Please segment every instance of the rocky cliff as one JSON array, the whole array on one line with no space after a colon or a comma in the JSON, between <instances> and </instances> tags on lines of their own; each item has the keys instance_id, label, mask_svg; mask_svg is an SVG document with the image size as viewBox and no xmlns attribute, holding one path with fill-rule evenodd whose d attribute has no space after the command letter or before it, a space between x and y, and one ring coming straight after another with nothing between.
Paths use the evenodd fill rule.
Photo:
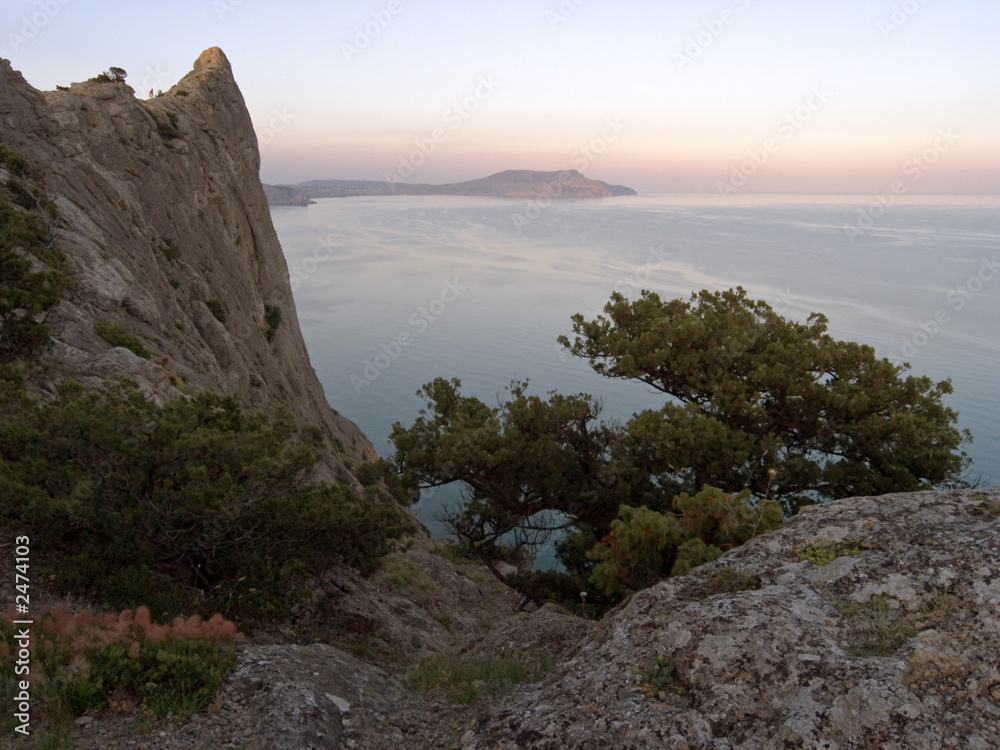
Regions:
<instances>
[{"instance_id":1,"label":"rocky cliff","mask_svg":"<svg viewBox=\"0 0 1000 750\"><path fill-rule=\"evenodd\" d=\"M0 62L0 146L23 156L32 175L56 207L51 229L55 247L65 256L75 286L46 318L55 342L46 359L50 368L37 386L44 391L67 376L93 387L128 376L160 400L203 389L237 396L248 406L271 413L287 408L300 426L318 428L330 447L325 456L325 476L348 475L347 465L375 458L373 447L355 425L330 408L309 361L297 320L286 267L259 178L259 153L251 120L224 52L213 47L198 57L193 70L166 93L150 100L138 100L130 87L121 83L74 83L69 89L42 93L29 86L7 61ZM95 330L99 323L120 325L149 352L148 358L109 344ZM0 180L11 176L0 167Z\"/></svg>"}]
</instances>

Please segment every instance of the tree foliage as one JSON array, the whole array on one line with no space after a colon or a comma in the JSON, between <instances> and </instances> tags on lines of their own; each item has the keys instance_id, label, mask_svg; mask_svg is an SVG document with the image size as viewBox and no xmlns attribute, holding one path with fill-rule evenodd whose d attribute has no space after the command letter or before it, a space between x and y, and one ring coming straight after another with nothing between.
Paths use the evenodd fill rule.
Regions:
<instances>
[{"instance_id":1,"label":"tree foliage","mask_svg":"<svg viewBox=\"0 0 1000 750\"><path fill-rule=\"evenodd\" d=\"M390 550L392 541L414 528L397 502L387 502L373 486L362 496L347 486L309 482L316 459L307 444L298 439L290 421L243 412L234 399L205 394L158 406L126 382L102 397L67 383L52 403L36 403L7 381L0 404L0 524L7 529L30 529L33 554L57 593L92 594L114 608L148 605L158 617L185 609L257 618L283 612L295 583L337 561L364 567Z\"/></svg>"},{"instance_id":2,"label":"tree foliage","mask_svg":"<svg viewBox=\"0 0 1000 750\"><path fill-rule=\"evenodd\" d=\"M748 489L734 497L710 486L695 495L681 494L674 498L672 512L660 513L645 507L622 506L610 532L588 555L597 562L590 577L594 585L611 597L625 589L635 590L648 586L669 575L685 574L697 565L717 559L727 550L744 543L756 534L779 527L784 518L777 500L764 500L758 508L752 501Z\"/></svg>"},{"instance_id":3,"label":"tree foliage","mask_svg":"<svg viewBox=\"0 0 1000 750\"><path fill-rule=\"evenodd\" d=\"M652 291L631 302L616 293L596 320L573 316L574 341L562 336L559 342L605 376L640 380L670 398L660 409L639 412L623 426L599 421L600 406L589 394L528 396L525 383L512 383L508 400L494 408L461 393L459 380L436 379L418 392L428 404L411 427L393 426L396 465L404 480L426 487L461 480L468 489L468 501L448 519L465 543L486 559L545 540L555 529L569 532L556 547L567 581L555 582L556 573L523 573L514 580L524 593L566 591L588 581L610 600L621 593L704 562L780 522L783 508L792 513L803 503L854 495L914 490L959 480L969 461L960 447L970 437L953 426L957 415L941 403L951 383L904 375L905 368L876 357L872 347L830 338L823 315L814 314L804 323L789 321L739 288L664 302Z\"/></svg>"},{"instance_id":4,"label":"tree foliage","mask_svg":"<svg viewBox=\"0 0 1000 750\"><path fill-rule=\"evenodd\" d=\"M561 343L575 355L586 358L597 372L611 377L637 379L674 399L658 411L642 412L631 421L627 440L634 463L680 491L695 492L707 483L735 493L747 487L756 494L784 498L791 507L802 498L824 499L918 489L958 479L969 463L960 446L969 436L953 426L958 414L942 405L942 396L951 393L950 380L935 384L927 377L902 376L907 368L877 357L872 346L835 340L826 333L826 317L813 313L805 324L785 320L764 302L750 300L742 288L720 292L700 291L687 300L663 301L651 291L632 301L614 293L602 316L589 322L579 315L573 317L574 341L562 336Z\"/></svg>"},{"instance_id":5,"label":"tree foliage","mask_svg":"<svg viewBox=\"0 0 1000 750\"><path fill-rule=\"evenodd\" d=\"M581 521L604 527L613 519L623 498L619 481L605 457L618 432L607 424L594 424L601 407L587 395L567 396L551 393L548 401L526 394L527 383L515 382L510 387L511 400L492 409L476 398L460 395L460 381L438 378L417 392L426 400L433 417L421 415L410 429L404 429L396 422L391 433L403 471L425 487L461 480L472 490L472 499L486 499L520 517L528 517L545 510L557 509L578 517Z\"/></svg>"},{"instance_id":6,"label":"tree foliage","mask_svg":"<svg viewBox=\"0 0 1000 750\"><path fill-rule=\"evenodd\" d=\"M90 79L89 82L106 83L114 83L123 84L126 82L127 72L119 67L113 66Z\"/></svg>"}]
</instances>

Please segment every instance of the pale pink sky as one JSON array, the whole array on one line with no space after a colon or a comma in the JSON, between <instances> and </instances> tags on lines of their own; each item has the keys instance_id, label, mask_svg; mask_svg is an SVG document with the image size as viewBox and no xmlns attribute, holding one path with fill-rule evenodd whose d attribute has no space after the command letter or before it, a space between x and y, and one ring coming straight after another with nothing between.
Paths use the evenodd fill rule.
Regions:
<instances>
[{"instance_id":1,"label":"pale pink sky","mask_svg":"<svg viewBox=\"0 0 1000 750\"><path fill-rule=\"evenodd\" d=\"M743 192L881 192L901 180L908 193L1000 193L1000 44L1000 4L992 0L841 0L834 2L779 0L725 0L681 3L646 0L513 0L503 3L462 0L383 0L346 2L237 0L114 3L108 0L5 1L0 53L40 89L84 79L114 64L124 68L137 91L171 87L206 46L221 46L232 62L261 141L263 180L281 183L327 178L383 180L393 173L411 182L445 182L476 178L503 169L579 169L589 176L650 192L713 192L728 184Z\"/></svg>"}]
</instances>

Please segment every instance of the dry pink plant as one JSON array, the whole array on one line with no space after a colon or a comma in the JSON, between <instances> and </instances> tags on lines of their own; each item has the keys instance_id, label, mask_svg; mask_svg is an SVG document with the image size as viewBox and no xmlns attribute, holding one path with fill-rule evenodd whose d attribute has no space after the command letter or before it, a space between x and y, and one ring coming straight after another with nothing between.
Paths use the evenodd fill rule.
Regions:
<instances>
[{"instance_id":1,"label":"dry pink plant","mask_svg":"<svg viewBox=\"0 0 1000 750\"><path fill-rule=\"evenodd\" d=\"M243 636L234 623L218 613L206 621L197 615L175 618L171 624L152 623L150 610L143 605L134 612L126 609L120 612L97 615L85 609L71 614L68 603L64 602L52 607L42 608L35 612L35 619L41 621L44 632L53 636L67 639L71 654L82 654L93 649L100 649L114 643L128 644L130 652L137 655L141 642L195 639L218 641L242 640ZM8 657L10 651L6 644L0 643L0 658ZM5 615L8 622L19 618L11 608Z\"/></svg>"}]
</instances>

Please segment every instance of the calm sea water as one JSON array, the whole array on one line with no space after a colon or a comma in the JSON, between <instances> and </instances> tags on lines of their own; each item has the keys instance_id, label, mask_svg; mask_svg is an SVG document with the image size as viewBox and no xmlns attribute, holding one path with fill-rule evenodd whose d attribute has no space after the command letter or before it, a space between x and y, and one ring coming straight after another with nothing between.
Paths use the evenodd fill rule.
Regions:
<instances>
[{"instance_id":1,"label":"calm sea water","mask_svg":"<svg viewBox=\"0 0 1000 750\"><path fill-rule=\"evenodd\" d=\"M892 206L876 218L858 213L864 208L851 198L759 199L723 204L709 197L645 196L558 203L535 209L526 202L478 198L402 197L324 199L308 207L274 207L271 213L289 265L299 318L311 359L331 404L361 427L383 456L392 452L387 437L394 421L410 424L423 404L414 392L436 376L460 377L464 392L493 404L512 379L531 379L530 392L589 393L602 398L606 416L624 420L637 410L660 407L664 397L637 383L607 380L557 347L557 336L570 333L573 313L598 314L614 289L634 297L645 287L670 297L740 285L788 317L804 321L812 311L825 314L832 336L871 344L881 356L912 363L912 373L952 380L955 392L947 401L976 439L967 449L975 462L970 476L990 485L1000 482L1000 267L1000 206L929 202ZM454 495L441 494L423 499L417 513L434 532L443 530L433 517Z\"/></svg>"}]
</instances>

